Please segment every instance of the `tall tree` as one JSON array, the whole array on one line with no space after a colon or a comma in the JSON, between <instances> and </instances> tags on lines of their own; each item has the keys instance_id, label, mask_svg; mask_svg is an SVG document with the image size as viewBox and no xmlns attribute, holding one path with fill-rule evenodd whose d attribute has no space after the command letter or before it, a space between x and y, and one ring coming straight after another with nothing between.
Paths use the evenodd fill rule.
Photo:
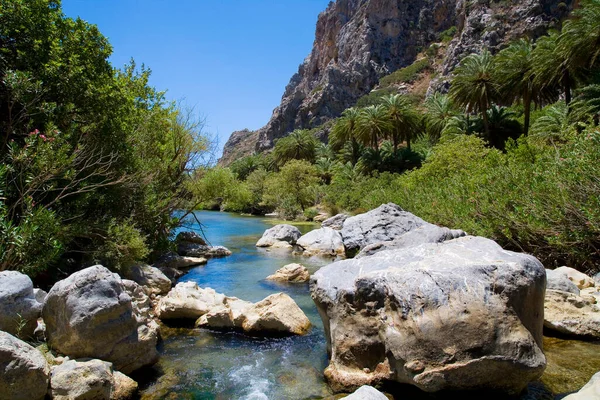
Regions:
<instances>
[{"instance_id":1,"label":"tall tree","mask_svg":"<svg viewBox=\"0 0 600 400\"><path fill-rule=\"evenodd\" d=\"M543 100L550 96L544 96L545 89L534 78L533 43L527 39L520 39L498 53L495 58L495 75L500 87L499 91L503 101L509 105L516 101L522 100L524 109L524 134L527 135L529 129L532 103L536 105L541 105Z\"/></svg>"},{"instance_id":2,"label":"tall tree","mask_svg":"<svg viewBox=\"0 0 600 400\"><path fill-rule=\"evenodd\" d=\"M566 60L567 68L574 70L588 71L593 68L600 65L600 0L582 0L580 3L580 8L575 9L572 14L571 18L564 22L558 42L558 52L562 54Z\"/></svg>"},{"instance_id":3,"label":"tall tree","mask_svg":"<svg viewBox=\"0 0 600 400\"><path fill-rule=\"evenodd\" d=\"M352 107L347 109L342 113L341 117L336 120L329 137L329 143L334 150L338 150L344 147L345 143L349 142L351 143L352 157L352 166L357 163L360 156L360 151L359 144L357 140L358 130L358 122L360 114L360 109Z\"/></svg>"},{"instance_id":4,"label":"tall tree","mask_svg":"<svg viewBox=\"0 0 600 400\"><path fill-rule=\"evenodd\" d=\"M465 107L467 112L480 112L484 125L485 134L488 141L490 140L490 132L487 111L497 97L498 93L498 85L494 78L494 58L488 50L484 50L479 54L472 54L464 58L454 72L449 93L452 99L458 104Z\"/></svg>"},{"instance_id":5,"label":"tall tree","mask_svg":"<svg viewBox=\"0 0 600 400\"><path fill-rule=\"evenodd\" d=\"M549 35L540 37L536 42L532 55L533 69L533 85L540 88L548 93L556 92L560 89L564 93L565 101L567 105L571 102L575 73L569 65L567 56L559 47L559 34L552 31ZM558 96L554 96L555 101Z\"/></svg>"},{"instance_id":6,"label":"tall tree","mask_svg":"<svg viewBox=\"0 0 600 400\"><path fill-rule=\"evenodd\" d=\"M314 162L318 142L314 135L308 130L295 130L289 135L278 140L275 144L273 151L274 158L278 166L282 166L289 161L294 159L299 160L306 160L310 162Z\"/></svg>"},{"instance_id":7,"label":"tall tree","mask_svg":"<svg viewBox=\"0 0 600 400\"><path fill-rule=\"evenodd\" d=\"M359 114L357 134L358 141L366 145L370 145L378 153L380 139L386 137L393 127L388 113L386 109L383 105L379 104L380 105L373 105L363 108Z\"/></svg>"},{"instance_id":8,"label":"tall tree","mask_svg":"<svg viewBox=\"0 0 600 400\"><path fill-rule=\"evenodd\" d=\"M443 131L451 119L459 114L449 96L437 92L425 100L426 113L425 117L427 133L431 142L434 143L438 141Z\"/></svg>"},{"instance_id":9,"label":"tall tree","mask_svg":"<svg viewBox=\"0 0 600 400\"><path fill-rule=\"evenodd\" d=\"M419 121L419 116L408 98L399 94L392 94L382 97L382 104L386 111L390 120L392 126L388 135L392 140L393 148L393 152L396 153L400 141L405 140L407 144L407 148L410 152L411 146L411 141L420 137L423 133Z\"/></svg>"}]
</instances>

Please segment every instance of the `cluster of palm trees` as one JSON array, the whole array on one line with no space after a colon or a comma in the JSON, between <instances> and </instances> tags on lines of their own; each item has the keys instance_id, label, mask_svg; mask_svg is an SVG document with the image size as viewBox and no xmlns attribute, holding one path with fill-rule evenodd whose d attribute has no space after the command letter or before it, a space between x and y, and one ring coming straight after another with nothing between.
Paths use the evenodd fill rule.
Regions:
<instances>
[{"instance_id":1,"label":"cluster of palm trees","mask_svg":"<svg viewBox=\"0 0 600 400\"><path fill-rule=\"evenodd\" d=\"M513 136L529 133L532 107L538 107L556 102L562 95L566 104L584 111L578 113L584 116L600 112L600 72L600 0L583 0L570 19L565 22L561 32L553 32L541 38L535 43L528 39L519 39L494 56L487 50L467 56L454 71L448 96L437 94L425 100L424 109L413 106L407 97L395 93L382 97L380 103L363 108L351 108L346 110L336 122L330 135L330 143L333 149L341 148L349 141L353 150L353 162L357 163L359 145L368 146L377 151L382 138L391 140L395 152L401 142L405 142L408 150L412 141L428 133L433 143L446 131L473 133L481 125L483 137L491 144L501 148L509 133L504 133L500 138L493 135L507 126L506 121L515 114L500 108L521 102L523 110L522 130L514 122L507 124L514 129ZM469 120L469 116L478 113L481 123L476 119Z\"/></svg>"},{"instance_id":2,"label":"cluster of palm trees","mask_svg":"<svg viewBox=\"0 0 600 400\"><path fill-rule=\"evenodd\" d=\"M378 153L380 140L385 139L392 140L394 153L401 142L405 141L409 150L411 140L415 140L422 135L421 118L416 109L406 96L398 94L389 94L381 98L380 104L371 105L363 108L349 108L344 111L341 117L337 119L329 135L329 142L333 150L340 150L347 142L351 143L353 164L358 162L360 145L370 147Z\"/></svg>"},{"instance_id":3,"label":"cluster of palm trees","mask_svg":"<svg viewBox=\"0 0 600 400\"><path fill-rule=\"evenodd\" d=\"M290 159L306 160L324 168L335 163L357 165L361 159L368 169L399 171L416 164L405 160L412 154L411 143L427 134L431 143L435 143L443 136L455 134L478 134L492 146L503 148L506 138L529 134L532 108L551 104L562 98L567 106L549 110L554 116L568 113L580 119L600 118L600 0L582 0L580 5L564 23L561 32L552 32L534 42L528 39L520 39L493 56L488 50L465 57L453 73L449 93L430 96L422 105L415 105L408 96L400 94L388 94L380 98L377 104L346 109L333 123L330 130L328 147L321 144L311 130L297 130L277 141L272 154L272 168L282 167ZM547 125L552 121L551 117L540 120ZM519 103L521 108L505 108ZM518 113L522 115L522 122L517 122Z\"/></svg>"},{"instance_id":4,"label":"cluster of palm trees","mask_svg":"<svg viewBox=\"0 0 600 400\"><path fill-rule=\"evenodd\" d=\"M494 103L508 105L520 101L523 105L523 133L528 134L529 130L532 105L537 107L555 102L562 96L567 106L571 105L575 88L579 87L576 108L584 99L579 95L591 91L586 86L594 83L594 75L600 65L600 0L583 0L569 20L565 21L560 32L553 32L540 38L534 43L528 39L522 39L513 43L493 57L486 49L479 54L473 54L462 60L460 66L455 69L449 95L460 106L464 106L467 112L480 112L483 121L486 139L491 140L487 113Z\"/></svg>"}]
</instances>

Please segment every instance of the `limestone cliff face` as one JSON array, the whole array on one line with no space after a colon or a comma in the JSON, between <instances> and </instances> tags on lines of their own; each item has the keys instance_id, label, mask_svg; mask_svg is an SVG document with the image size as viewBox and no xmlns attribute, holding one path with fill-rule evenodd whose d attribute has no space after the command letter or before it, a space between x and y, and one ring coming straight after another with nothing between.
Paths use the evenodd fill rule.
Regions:
<instances>
[{"instance_id":1,"label":"limestone cliff face","mask_svg":"<svg viewBox=\"0 0 600 400\"><path fill-rule=\"evenodd\" d=\"M413 62L417 54L436 41L439 33L453 26L458 28L457 35L448 48L444 63L439 68L440 77L434 81L436 88L444 86L444 79L464 56L485 46L497 49L513 38L528 35L536 37L542 34L568 12L571 1L549 0L512 0L506 1L474 0L338 0L330 3L326 10L319 15L313 48L285 89L280 106L276 107L268 124L255 132L244 131L235 133L225 146L223 158L219 163L226 165L236 157L270 149L276 139L285 136L296 128L312 128L340 115L343 110L353 105L358 98L368 93L378 84L379 78Z\"/></svg>"}]
</instances>

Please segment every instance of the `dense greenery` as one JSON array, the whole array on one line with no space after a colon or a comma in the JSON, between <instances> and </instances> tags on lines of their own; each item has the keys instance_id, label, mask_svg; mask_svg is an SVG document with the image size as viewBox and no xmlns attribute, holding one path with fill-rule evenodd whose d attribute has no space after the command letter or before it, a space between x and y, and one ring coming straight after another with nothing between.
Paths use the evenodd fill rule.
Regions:
<instances>
[{"instance_id":1,"label":"dense greenery","mask_svg":"<svg viewBox=\"0 0 600 400\"><path fill-rule=\"evenodd\" d=\"M0 270L17 269L35 276L45 271L50 274L68 271L87 263L100 262L116 270L168 248L170 231L179 222L171 217L172 211L184 205L189 169L208 144L192 114L165 100L164 95L147 84L151 70L136 67L134 62L122 70L115 70L107 60L112 51L110 44L94 25L64 17L59 0L0 0Z\"/></svg>"},{"instance_id":2,"label":"dense greenery","mask_svg":"<svg viewBox=\"0 0 600 400\"><path fill-rule=\"evenodd\" d=\"M464 58L452 76L449 94L435 94L418 105L409 97L385 90L346 110L332 125L327 146L318 142L311 131L298 131L276 143L272 153L244 158L218 173L228 175L235 193L221 196L218 206L230 210L262 213L276 210L286 218L311 218L316 214L314 207L333 213L344 210L351 213L362 212L391 201L431 222L492 238L507 248L534 253L548 265L568 264L583 270L596 270L600 264L600 188L598 160L600 155L600 29L598 24L600 1L584 0L565 24L562 32L552 32L534 42L524 38L514 42L494 56L486 50ZM389 81L409 80L430 64L423 61L390 75ZM200 181L215 179L208 173Z\"/></svg>"}]
</instances>

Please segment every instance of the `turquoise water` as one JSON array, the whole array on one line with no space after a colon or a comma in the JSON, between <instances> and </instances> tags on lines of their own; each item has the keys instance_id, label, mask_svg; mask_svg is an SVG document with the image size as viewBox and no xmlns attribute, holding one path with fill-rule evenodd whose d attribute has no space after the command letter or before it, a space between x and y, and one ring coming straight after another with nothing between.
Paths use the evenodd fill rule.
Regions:
<instances>
[{"instance_id":1,"label":"turquoise water","mask_svg":"<svg viewBox=\"0 0 600 400\"><path fill-rule=\"evenodd\" d=\"M208 265L192 269L179 281L196 281L200 287L210 287L221 293L254 302L258 301L273 293L284 292L291 296L307 315L314 327L307 336L272 339L255 339L236 333L225 333L194 329L180 329L174 330L164 327L165 337L161 351L161 358L156 368L159 372L156 381L143 391L142 398L229 399L296 399L319 398L332 394L323 380L323 371L327 364L326 347L321 320L309 295L308 284L281 284L265 281L266 277L285 265L294 262L302 263L312 273L328 262L321 259L310 259L293 255L288 251L272 251L256 248L255 244L265 230L273 226L276 221L266 218L240 216L236 214L203 211L195 213L203 226L205 236L212 245L224 245L234 253L230 257L209 260ZM297 226L304 233L314 229L316 225L307 224Z\"/></svg>"},{"instance_id":2,"label":"turquoise water","mask_svg":"<svg viewBox=\"0 0 600 400\"><path fill-rule=\"evenodd\" d=\"M280 284L264 281L266 277L287 263L298 262L306 266L312 274L328 261L294 256L288 251L272 251L256 248L255 244L264 231L279 222L268 218L241 216L235 214L203 211L195 213L203 226L206 237L214 245L224 245L234 253L230 257L210 260L206 266L191 269L180 281L195 281L202 287L210 287L224 294L255 302L273 293L284 292L290 295L304 311L314 326L307 336L273 339L250 338L238 333L224 333L198 329L162 327L163 343L160 349L161 357L155 368L156 376L142 378L152 383L142 385L142 399L241 399L245 400L316 399L330 396L331 392L323 380L323 371L327 365L326 347L322 324L308 290L308 284ZM566 393L580 389L600 367L600 343L546 338L544 344L548 365L542 381L546 388L558 393ZM455 398L443 395L433 396L411 390L407 398L407 388L402 388L396 398L426 399ZM297 226L305 233L317 227L309 224Z\"/></svg>"}]
</instances>

